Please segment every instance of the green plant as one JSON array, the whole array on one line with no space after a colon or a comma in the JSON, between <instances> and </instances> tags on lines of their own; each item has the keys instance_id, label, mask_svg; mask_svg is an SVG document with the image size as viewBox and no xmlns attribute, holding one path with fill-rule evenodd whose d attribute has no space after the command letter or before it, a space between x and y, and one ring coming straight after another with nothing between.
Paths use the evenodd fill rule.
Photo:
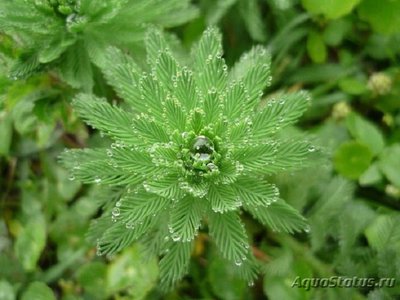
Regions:
<instances>
[{"instance_id":1,"label":"green plant","mask_svg":"<svg viewBox=\"0 0 400 300\"><path fill-rule=\"evenodd\" d=\"M6 0L0 2L0 31L12 34L23 42L24 51L11 73L11 77L15 79L28 76L49 64L58 69L62 78L72 86L78 88L82 87L89 91L93 85L93 71L92 62L101 66L105 48L110 45L123 46L135 51L139 48L144 36L145 29L148 24L156 24L163 27L172 27L184 23L197 15L197 9L190 5L188 0L169 0L165 1L155 0L112 0L108 1L94 0L38 0L30 1L20 0L14 1Z\"/></svg>"},{"instance_id":2,"label":"green plant","mask_svg":"<svg viewBox=\"0 0 400 300\"><path fill-rule=\"evenodd\" d=\"M311 97L304 91L279 95L260 105L263 91L271 80L269 72L270 57L263 47L257 46L250 50L229 72L222 56L221 36L217 29L209 28L193 48L190 68L177 61L162 33L156 30L150 30L146 43L150 71L144 72L130 58L114 48L108 50L109 63L104 70L105 76L128 105L123 108L108 104L105 100L88 94L79 94L73 102L73 106L85 121L114 140L110 147L93 149L68 150L60 156L63 163L70 170L72 178L85 182L120 187L121 198L91 228L101 235L98 241L98 254L110 254L122 249L137 239L147 240L147 252L161 255L160 274L163 287L169 287L186 273L194 239L202 223L207 224L209 233L224 259L237 266L238 275L251 283L257 274L257 264L251 250L245 228L241 221L239 212L243 210L274 230L292 232L308 229L306 221L297 211L280 198L277 187L267 182L265 176L305 166L308 156L316 149L307 139L292 136L288 139L280 136L280 130L294 123L308 107Z\"/></svg>"}]
</instances>

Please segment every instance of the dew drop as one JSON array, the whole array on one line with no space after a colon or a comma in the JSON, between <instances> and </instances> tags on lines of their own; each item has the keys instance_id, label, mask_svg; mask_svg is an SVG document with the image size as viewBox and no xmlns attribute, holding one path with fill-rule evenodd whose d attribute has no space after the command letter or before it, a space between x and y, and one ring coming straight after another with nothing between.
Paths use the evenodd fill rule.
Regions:
<instances>
[{"instance_id":1,"label":"dew drop","mask_svg":"<svg viewBox=\"0 0 400 300\"><path fill-rule=\"evenodd\" d=\"M309 152L314 152L316 150L315 146L310 146L308 149Z\"/></svg>"},{"instance_id":2,"label":"dew drop","mask_svg":"<svg viewBox=\"0 0 400 300\"><path fill-rule=\"evenodd\" d=\"M114 209L113 207L112 214L114 217L118 217L120 214L120 209L117 207L115 207Z\"/></svg>"},{"instance_id":3,"label":"dew drop","mask_svg":"<svg viewBox=\"0 0 400 300\"><path fill-rule=\"evenodd\" d=\"M242 264L242 260L238 259L236 260L235 261L235 265L237 266L241 266Z\"/></svg>"}]
</instances>

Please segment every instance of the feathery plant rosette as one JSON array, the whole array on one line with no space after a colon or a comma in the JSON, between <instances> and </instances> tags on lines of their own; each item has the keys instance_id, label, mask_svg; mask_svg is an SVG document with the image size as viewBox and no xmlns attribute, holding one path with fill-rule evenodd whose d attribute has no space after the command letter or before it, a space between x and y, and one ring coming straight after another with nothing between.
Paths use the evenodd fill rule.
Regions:
<instances>
[{"instance_id":1,"label":"feathery plant rosette","mask_svg":"<svg viewBox=\"0 0 400 300\"><path fill-rule=\"evenodd\" d=\"M162 27L167 28L183 24L197 16L199 10L190 4L190 0L46 0L1 0L0 5L0 31L15 35L22 41L25 49L19 61L11 72L11 76L16 79L29 76L45 65L51 64L59 68L60 74L65 81L77 88L84 87L89 91L93 83L93 73L92 62L100 66L104 59L103 54L106 48L110 45L126 47L135 50L139 48L149 24L156 24Z\"/></svg>"},{"instance_id":2,"label":"feathery plant rosette","mask_svg":"<svg viewBox=\"0 0 400 300\"><path fill-rule=\"evenodd\" d=\"M98 241L98 254L109 254L120 250L137 239L146 244L146 251L162 256L160 263L161 282L167 287L182 278L187 270L194 240L202 224L207 225L210 236L224 259L237 266L238 275L250 282L256 277L257 263L250 248L248 237L240 216L240 210L246 211L259 221L275 230L291 232L305 230L307 226L305 219L293 208L280 199L277 187L267 182L263 177L285 170L301 167L315 148L307 141L281 139L278 134L281 129L294 123L308 107L310 100L306 92L282 94L260 106L263 91L270 82L270 56L262 46L255 46L229 71L224 62L220 34L215 28L209 28L191 52L192 61L186 66L176 59L162 33L151 29L146 39L149 69L142 72L130 57L113 48L108 51L109 62L104 70L106 77L127 105L124 109L90 95L82 94L75 98L74 107L87 123L112 138L114 142L109 148L68 150L61 157L63 164L69 168L73 177L86 183L94 183L120 187L122 192L114 207L109 209L92 225L92 230L101 236Z\"/></svg>"}]
</instances>

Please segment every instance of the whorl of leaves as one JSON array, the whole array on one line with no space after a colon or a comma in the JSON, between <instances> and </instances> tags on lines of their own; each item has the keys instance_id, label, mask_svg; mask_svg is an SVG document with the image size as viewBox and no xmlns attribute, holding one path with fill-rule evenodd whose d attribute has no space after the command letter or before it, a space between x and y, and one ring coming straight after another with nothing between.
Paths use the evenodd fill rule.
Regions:
<instances>
[{"instance_id":1,"label":"whorl of leaves","mask_svg":"<svg viewBox=\"0 0 400 300\"><path fill-rule=\"evenodd\" d=\"M102 235L98 241L98 251L102 254L111 254L142 238L151 246L148 250L162 256L160 263L161 281L164 287L170 287L184 276L187 270L194 240L200 228L206 223L211 238L223 258L237 266L238 275L251 282L256 276L257 266L240 213L242 209L273 230L291 232L306 230L307 224L303 217L282 199L276 186L266 181L264 176L301 167L306 163L309 154L315 150L308 141L282 139L276 134L282 129L294 123L309 106L310 96L304 91L278 95L262 106L260 102L263 92L270 82L270 56L262 46L256 46L243 56L229 72L224 60L219 30L209 27L192 50L192 62L185 66L176 58L162 33L154 29L150 30L146 38L148 71L144 71L128 56L113 47L107 50L108 63L104 67L104 75L130 109L118 107L89 94L80 94L74 101L74 108L86 122L115 141L110 148L67 150L60 158L74 178L85 183L94 183L120 187L125 191L112 210L106 212L93 227L101 229Z\"/></svg>"}]
</instances>

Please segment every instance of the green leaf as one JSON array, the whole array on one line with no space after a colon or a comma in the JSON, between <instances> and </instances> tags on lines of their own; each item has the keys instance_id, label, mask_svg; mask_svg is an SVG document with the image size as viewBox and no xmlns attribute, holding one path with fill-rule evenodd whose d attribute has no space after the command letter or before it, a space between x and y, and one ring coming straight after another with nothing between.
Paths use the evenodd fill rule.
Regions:
<instances>
[{"instance_id":1,"label":"green leaf","mask_svg":"<svg viewBox=\"0 0 400 300\"><path fill-rule=\"evenodd\" d=\"M243 83L248 95L248 99L246 98L243 105L245 109L241 113L247 113L253 110L260 100L263 92L266 87L270 85L271 81L270 72L271 57L266 48L259 46L255 46L248 52L242 55L239 61L233 67L229 74L229 79L231 83L235 81ZM231 101L233 100L227 97L227 101ZM235 99L236 103L239 99Z\"/></svg>"},{"instance_id":2,"label":"green leaf","mask_svg":"<svg viewBox=\"0 0 400 300\"><path fill-rule=\"evenodd\" d=\"M148 217L155 216L164 209L171 202L170 199L146 192L143 189L138 191L132 192L126 194L122 198L118 203L119 204L118 208L120 212L122 220L127 223L134 223L139 222Z\"/></svg>"},{"instance_id":3,"label":"green leaf","mask_svg":"<svg viewBox=\"0 0 400 300\"><path fill-rule=\"evenodd\" d=\"M249 254L249 247L247 234L237 212L215 213L213 212L209 214L209 232L223 257L239 266L245 261Z\"/></svg>"},{"instance_id":4,"label":"green leaf","mask_svg":"<svg viewBox=\"0 0 400 300\"><path fill-rule=\"evenodd\" d=\"M206 195L207 199L210 203L211 207L214 212L223 213L230 210L235 210L241 205L240 200L238 196L235 192L232 185L215 185L211 184L209 188L208 194Z\"/></svg>"},{"instance_id":5,"label":"green leaf","mask_svg":"<svg viewBox=\"0 0 400 300\"><path fill-rule=\"evenodd\" d=\"M186 114L184 110L183 109L182 104L175 99L167 99L164 103L165 112L164 117L168 122L169 128L172 130L170 131L179 130L179 132L184 132L186 124Z\"/></svg>"},{"instance_id":6,"label":"green leaf","mask_svg":"<svg viewBox=\"0 0 400 300\"><path fill-rule=\"evenodd\" d=\"M308 34L307 41L307 48L308 54L311 59L314 63L323 63L326 61L327 55L327 51L322 35L316 32L313 31Z\"/></svg>"},{"instance_id":7,"label":"green leaf","mask_svg":"<svg viewBox=\"0 0 400 300\"><path fill-rule=\"evenodd\" d=\"M238 160L243 167L245 171L250 171L254 174L274 174L278 172L282 172L284 170L292 170L300 167L306 164L306 159L311 153L315 151L315 147L308 142L304 141L286 141L282 142L271 142L264 144L254 146L250 146L236 149L234 153L234 159Z\"/></svg>"},{"instance_id":8,"label":"green leaf","mask_svg":"<svg viewBox=\"0 0 400 300\"><path fill-rule=\"evenodd\" d=\"M16 62L13 66L10 72L10 77L16 79L21 79L26 78L32 75L40 69L40 63L38 58L37 53L33 53L27 52L29 53L22 54L21 56Z\"/></svg>"},{"instance_id":9,"label":"green leaf","mask_svg":"<svg viewBox=\"0 0 400 300\"><path fill-rule=\"evenodd\" d=\"M343 18L341 19L334 20L330 22L329 23L323 33L323 37L325 42L330 46L339 46L342 42L345 36L351 28L352 24L351 22Z\"/></svg>"},{"instance_id":10,"label":"green leaf","mask_svg":"<svg viewBox=\"0 0 400 300\"><path fill-rule=\"evenodd\" d=\"M380 182L382 179L382 174L377 163L374 163L369 166L369 168L360 176L359 181L360 185L371 185Z\"/></svg>"},{"instance_id":11,"label":"green leaf","mask_svg":"<svg viewBox=\"0 0 400 300\"><path fill-rule=\"evenodd\" d=\"M337 150L334 157L334 165L336 170L342 175L348 178L352 179L356 179L364 173L367 169L372 161L373 155L369 148L363 144L354 141L350 141L341 145Z\"/></svg>"},{"instance_id":12,"label":"green leaf","mask_svg":"<svg viewBox=\"0 0 400 300\"><path fill-rule=\"evenodd\" d=\"M346 119L346 124L348 129L353 137L358 141L368 146L372 153L376 155L382 151L384 147L385 143L383 135L377 127L371 122L363 118L355 113L350 113Z\"/></svg>"},{"instance_id":13,"label":"green leaf","mask_svg":"<svg viewBox=\"0 0 400 300\"><path fill-rule=\"evenodd\" d=\"M264 140L272 135L277 131L295 123L300 118L310 105L310 95L304 91L280 95L278 97L268 100L267 105L253 117L252 134L253 134L252 138L256 140Z\"/></svg>"},{"instance_id":14,"label":"green leaf","mask_svg":"<svg viewBox=\"0 0 400 300\"><path fill-rule=\"evenodd\" d=\"M210 124L214 123L220 118L222 111L221 103L220 98L222 97L218 94L220 93L212 92L208 92L210 93L206 94L203 101L204 101L203 107L204 111L204 120L205 124Z\"/></svg>"},{"instance_id":15,"label":"green leaf","mask_svg":"<svg viewBox=\"0 0 400 300\"><path fill-rule=\"evenodd\" d=\"M0 282L0 299L3 300L15 300L16 298L16 294L12 286L8 281L2 280Z\"/></svg>"},{"instance_id":16,"label":"green leaf","mask_svg":"<svg viewBox=\"0 0 400 300\"><path fill-rule=\"evenodd\" d=\"M232 84L229 89L225 98L224 109L224 115L230 118L234 119L238 118L243 114L243 110L245 107L245 101L250 101L250 96L248 91L245 87L244 83L241 80Z\"/></svg>"},{"instance_id":17,"label":"green leaf","mask_svg":"<svg viewBox=\"0 0 400 300\"><path fill-rule=\"evenodd\" d=\"M268 184L257 178L242 176L237 179L233 185L233 187L236 193L245 204L251 206L269 206L271 203L276 201L279 196L279 191L277 187L272 184Z\"/></svg>"},{"instance_id":18,"label":"green leaf","mask_svg":"<svg viewBox=\"0 0 400 300\"><path fill-rule=\"evenodd\" d=\"M45 247L46 243L46 225L45 221L44 216L40 215L35 215L30 218L18 235L15 242L14 246L15 254L18 259L26 271L31 271L35 270L38 261L42 252Z\"/></svg>"},{"instance_id":19,"label":"green leaf","mask_svg":"<svg viewBox=\"0 0 400 300\"><path fill-rule=\"evenodd\" d=\"M173 82L176 77L177 72L179 68L178 62L176 60L173 56L162 32L153 29L148 32L146 38L147 59L150 64L152 68L152 75L157 79L158 83L164 87L168 90L172 90L173 86Z\"/></svg>"},{"instance_id":20,"label":"green leaf","mask_svg":"<svg viewBox=\"0 0 400 300\"><path fill-rule=\"evenodd\" d=\"M12 137L12 116L5 111L0 111L0 140L2 141L0 144L0 156L6 156L9 154L9 150L11 145Z\"/></svg>"},{"instance_id":21,"label":"green leaf","mask_svg":"<svg viewBox=\"0 0 400 300\"><path fill-rule=\"evenodd\" d=\"M82 286L85 291L97 299L106 299L106 283L107 265L101 262L92 262L87 264L86 264L79 268L76 274L77 280L80 286Z\"/></svg>"},{"instance_id":22,"label":"green leaf","mask_svg":"<svg viewBox=\"0 0 400 300\"><path fill-rule=\"evenodd\" d=\"M192 49L192 53L194 58L195 80L198 87L202 93L204 95L221 91L225 88L227 80L226 67L222 54L223 54L221 36L220 31L213 27L209 27L203 34L199 42Z\"/></svg>"},{"instance_id":23,"label":"green leaf","mask_svg":"<svg viewBox=\"0 0 400 300\"><path fill-rule=\"evenodd\" d=\"M385 148L379 157L379 167L381 171L389 180L392 183L398 188L400 188L400 171L399 173L400 167L400 144L395 144L391 146L386 148Z\"/></svg>"},{"instance_id":24,"label":"green leaf","mask_svg":"<svg viewBox=\"0 0 400 300\"><path fill-rule=\"evenodd\" d=\"M217 24L226 13L238 0L216 0L218 1L214 1L210 2L205 8L208 10L205 12L205 16L207 23L208 24L213 25Z\"/></svg>"},{"instance_id":25,"label":"green leaf","mask_svg":"<svg viewBox=\"0 0 400 300\"><path fill-rule=\"evenodd\" d=\"M180 187L178 179L179 179L179 175L175 173L169 173L163 176L158 176L154 178L151 178L143 183L143 185L147 192L153 193L158 195L164 197L168 198L173 201L181 199L184 195L184 193Z\"/></svg>"},{"instance_id":26,"label":"green leaf","mask_svg":"<svg viewBox=\"0 0 400 300\"><path fill-rule=\"evenodd\" d=\"M135 135L138 139L142 141L142 143L149 144L159 143L162 142L167 143L170 141L170 137L164 126L156 121L151 117L145 114L138 116L132 121L132 131L131 135Z\"/></svg>"},{"instance_id":27,"label":"green leaf","mask_svg":"<svg viewBox=\"0 0 400 300\"><path fill-rule=\"evenodd\" d=\"M267 38L266 36L265 25L263 21L263 18L261 14L261 8L259 2L256 0L239 0L239 11L243 19L249 33L252 38L256 41L261 42L265 42Z\"/></svg>"},{"instance_id":28,"label":"green leaf","mask_svg":"<svg viewBox=\"0 0 400 300\"><path fill-rule=\"evenodd\" d=\"M134 173L149 174L154 172L158 170L158 169L154 164L150 155L146 152L135 149L127 148L128 147L120 148L115 146L110 149L106 150L108 158L112 161L113 165L115 163L117 167L122 169L130 173Z\"/></svg>"},{"instance_id":29,"label":"green leaf","mask_svg":"<svg viewBox=\"0 0 400 300\"><path fill-rule=\"evenodd\" d=\"M181 71L183 72L178 73L174 87L173 93L179 103L181 103L184 108L189 111L195 107L197 103L198 96L192 70L185 68Z\"/></svg>"},{"instance_id":30,"label":"green leaf","mask_svg":"<svg viewBox=\"0 0 400 300\"><path fill-rule=\"evenodd\" d=\"M256 207L248 205L243 206L252 216L263 224L269 227L275 231L284 231L290 233L305 231L309 228L308 224L306 220L298 211L288 204L283 200L279 199L278 201L272 203L267 207Z\"/></svg>"},{"instance_id":31,"label":"green leaf","mask_svg":"<svg viewBox=\"0 0 400 300\"><path fill-rule=\"evenodd\" d=\"M150 228L151 228L155 221L152 216L148 217L137 223L123 223L120 221L112 222L111 217L112 216L108 216L108 220L104 220L109 226L98 241L97 246L98 255L112 254L118 252L131 245L135 241L148 232ZM114 215L117 215L114 210Z\"/></svg>"},{"instance_id":32,"label":"green leaf","mask_svg":"<svg viewBox=\"0 0 400 300\"><path fill-rule=\"evenodd\" d=\"M119 140L129 144L140 144L140 140L134 134L132 116L119 107L113 106L107 103L105 99L96 97L88 94L78 94L73 101L73 105L81 117L90 125L109 135L111 138Z\"/></svg>"},{"instance_id":33,"label":"green leaf","mask_svg":"<svg viewBox=\"0 0 400 300\"><path fill-rule=\"evenodd\" d=\"M328 18L335 19L343 16L351 12L356 5L361 1L359 0L333 0L335 1L327 0L302 0L303 6L310 12L316 14L322 14Z\"/></svg>"},{"instance_id":34,"label":"green leaf","mask_svg":"<svg viewBox=\"0 0 400 300\"><path fill-rule=\"evenodd\" d=\"M217 296L221 299L234 300L245 299L246 291L246 283L237 276L235 270L236 267L217 257L213 257L211 262L207 269L208 279L211 285L212 290L216 296Z\"/></svg>"},{"instance_id":35,"label":"green leaf","mask_svg":"<svg viewBox=\"0 0 400 300\"><path fill-rule=\"evenodd\" d=\"M385 249L386 247L391 246L400 247L400 221L399 217L387 215L380 215L375 219L373 223L368 226L365 231L366 236L369 244L376 250L380 251Z\"/></svg>"},{"instance_id":36,"label":"green leaf","mask_svg":"<svg viewBox=\"0 0 400 300\"><path fill-rule=\"evenodd\" d=\"M400 2L396 0L384 0L380 1L370 0L363 0L360 5L358 9L359 14L361 18L369 22L374 30L375 31L381 33L388 34L392 34L400 32L400 19L398 18L398 14L400 10Z\"/></svg>"},{"instance_id":37,"label":"green leaf","mask_svg":"<svg viewBox=\"0 0 400 300\"><path fill-rule=\"evenodd\" d=\"M107 274L107 284L106 284L108 295L115 295L120 292L126 295L127 299L138 300L145 299L147 294L154 288L156 287L158 275L159 271L158 271L156 259L153 256L150 260L144 261L142 256L140 254L140 248L136 246L127 249L119 255L110 263Z\"/></svg>"},{"instance_id":38,"label":"green leaf","mask_svg":"<svg viewBox=\"0 0 400 300\"><path fill-rule=\"evenodd\" d=\"M130 56L123 53L118 49L110 46L106 51L106 61L101 67L107 81L116 91L119 96L133 106L137 111L146 112L146 110L142 109L143 105L138 88L141 72L139 67Z\"/></svg>"},{"instance_id":39,"label":"green leaf","mask_svg":"<svg viewBox=\"0 0 400 300\"><path fill-rule=\"evenodd\" d=\"M53 292L45 283L39 282L31 282L28 287L22 295L21 300L31 300L33 299L38 300L56 300L55 296Z\"/></svg>"},{"instance_id":40,"label":"green leaf","mask_svg":"<svg viewBox=\"0 0 400 300\"><path fill-rule=\"evenodd\" d=\"M357 78L351 77L347 77L349 78L344 78L339 81L339 86L341 90L349 94L354 95L359 95L365 93L367 90L367 84L366 80L364 80Z\"/></svg>"},{"instance_id":41,"label":"green leaf","mask_svg":"<svg viewBox=\"0 0 400 300\"><path fill-rule=\"evenodd\" d=\"M98 149L70 150L64 151L60 156L60 161L70 172L70 180L79 180L85 183L93 183L107 185L117 185L136 184L143 181L143 177L135 173L131 173L127 172L123 169L116 166L105 149Z\"/></svg>"},{"instance_id":42,"label":"green leaf","mask_svg":"<svg viewBox=\"0 0 400 300\"><path fill-rule=\"evenodd\" d=\"M202 216L204 209L204 203L202 203L202 199L196 198L190 196L186 196L175 203L170 211L170 218L169 227L174 241L189 242L193 240L197 234L198 229L201 224Z\"/></svg>"},{"instance_id":43,"label":"green leaf","mask_svg":"<svg viewBox=\"0 0 400 300\"><path fill-rule=\"evenodd\" d=\"M175 283L179 280L187 273L190 261L190 258L192 250L192 243L184 242L173 242L168 249L167 253L162 257L159 264L160 270L161 287L166 290L171 289Z\"/></svg>"},{"instance_id":44,"label":"green leaf","mask_svg":"<svg viewBox=\"0 0 400 300\"><path fill-rule=\"evenodd\" d=\"M92 65L90 59L83 42L79 42L68 48L66 52L62 55L61 59L63 63L60 65L60 69L61 77L70 85L75 88L82 88L86 92L91 92L94 83L93 78L93 74Z\"/></svg>"}]
</instances>

